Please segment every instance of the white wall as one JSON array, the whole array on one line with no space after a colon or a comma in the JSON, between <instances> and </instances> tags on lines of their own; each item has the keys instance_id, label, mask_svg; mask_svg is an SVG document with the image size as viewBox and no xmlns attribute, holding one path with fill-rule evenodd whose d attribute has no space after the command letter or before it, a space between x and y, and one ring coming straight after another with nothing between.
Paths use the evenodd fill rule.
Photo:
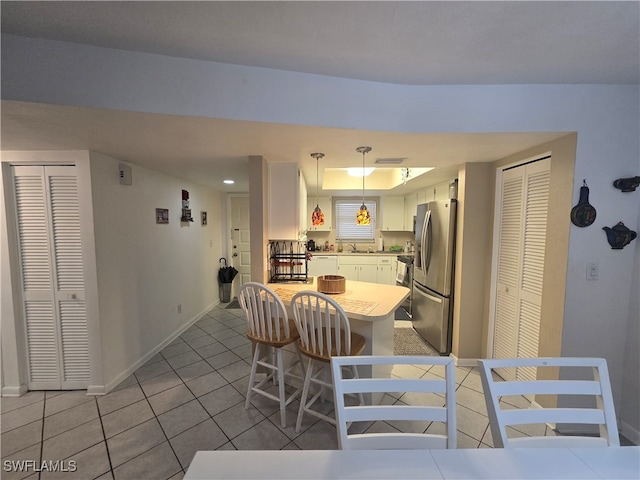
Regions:
<instances>
[{"instance_id":1,"label":"white wall","mask_svg":"<svg viewBox=\"0 0 640 480\"><path fill-rule=\"evenodd\" d=\"M78 176L83 204L93 215L94 225L83 227L84 240L96 248L84 253L88 278L86 291L90 326L92 365L90 392L98 393L110 390L163 346L219 301L217 278L218 260L224 253L225 198L224 194L133 165L133 186L119 185L118 168L120 161L101 154L86 152L3 152L3 191L10 179L8 162L31 162L74 161L78 166ZM26 387L26 369L20 318L15 316L15 289L11 285L9 227L5 213L4 194L2 200L1 276L2 282L2 378L3 394L22 394ZM194 222L186 224L180 222L182 189L188 190ZM155 224L155 208L169 208L170 224ZM208 212L208 226L201 226L200 211ZM92 335L91 330L94 326L99 334ZM178 303L182 305L181 314L177 310Z\"/></svg>"},{"instance_id":2,"label":"white wall","mask_svg":"<svg viewBox=\"0 0 640 480\"><path fill-rule=\"evenodd\" d=\"M105 384L121 380L133 365L218 302L219 294L217 281L218 261L226 249L224 242L223 216L226 206L223 194L137 166L132 164L133 186L119 185L118 172L119 160L91 152L91 176L94 210L99 301ZM194 222L184 223L180 221L182 188L188 190ZM169 208L170 224L155 224L155 208ZM200 211L208 212L208 226L201 226ZM178 304L182 304L182 312L178 313Z\"/></svg>"},{"instance_id":3,"label":"white wall","mask_svg":"<svg viewBox=\"0 0 640 480\"><path fill-rule=\"evenodd\" d=\"M623 194L610 186L615 178L639 174L640 147L638 143L640 90L638 85L461 85L407 86L342 79L314 75L183 59L2 35L2 97L6 99L173 114L348 128L422 133L441 132L460 133L548 131L578 132L577 151L573 189L576 199L583 178L587 180L591 189L591 200L598 212L598 226L585 229L571 227L565 310L564 355L588 354L604 356L609 362L616 405L620 414L622 397L632 392L636 399L640 381L637 376L622 384L627 332L632 315L638 315L632 299L639 293L632 290L633 270L638 254L637 241L622 251L610 250L599 222L612 226L622 219L631 229L638 230L639 194ZM587 283L585 271L587 262L599 262L600 280Z\"/></svg>"}]
</instances>

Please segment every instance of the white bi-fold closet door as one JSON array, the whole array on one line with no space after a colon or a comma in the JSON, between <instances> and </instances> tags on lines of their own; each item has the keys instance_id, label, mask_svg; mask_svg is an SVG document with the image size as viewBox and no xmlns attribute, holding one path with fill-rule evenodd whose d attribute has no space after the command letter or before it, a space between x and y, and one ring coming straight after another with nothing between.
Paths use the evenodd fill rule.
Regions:
<instances>
[{"instance_id":1,"label":"white bi-fold closet door","mask_svg":"<svg viewBox=\"0 0 640 480\"><path fill-rule=\"evenodd\" d=\"M29 378L29 389L84 389L88 387L90 377L87 323L77 177L75 166L12 166L12 174L14 187L21 272L23 306Z\"/></svg>"},{"instance_id":2,"label":"white bi-fold closet door","mask_svg":"<svg viewBox=\"0 0 640 480\"><path fill-rule=\"evenodd\" d=\"M538 353L545 251L550 175L550 158L546 158L503 170L498 216L500 224L498 235L499 243L498 249L494 323L493 358L508 358L537 357ZM500 370L500 375L511 380L535 380L535 370L523 368Z\"/></svg>"}]
</instances>

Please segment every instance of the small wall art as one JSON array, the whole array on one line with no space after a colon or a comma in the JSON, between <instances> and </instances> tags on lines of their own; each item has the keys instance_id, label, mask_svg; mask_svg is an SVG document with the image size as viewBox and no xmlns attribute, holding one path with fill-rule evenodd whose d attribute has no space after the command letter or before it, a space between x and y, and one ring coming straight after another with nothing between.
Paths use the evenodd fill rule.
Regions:
<instances>
[{"instance_id":1,"label":"small wall art","mask_svg":"<svg viewBox=\"0 0 640 480\"><path fill-rule=\"evenodd\" d=\"M156 223L159 224L168 224L169 222L169 210L167 209L156 208Z\"/></svg>"},{"instance_id":2,"label":"small wall art","mask_svg":"<svg viewBox=\"0 0 640 480\"><path fill-rule=\"evenodd\" d=\"M181 222L193 222L193 219L191 215L191 210L189 207L189 192L186 190L182 190L182 213Z\"/></svg>"},{"instance_id":3,"label":"small wall art","mask_svg":"<svg viewBox=\"0 0 640 480\"><path fill-rule=\"evenodd\" d=\"M206 226L207 224L207 213L206 211L202 211L201 214L201 222L202 226Z\"/></svg>"}]
</instances>

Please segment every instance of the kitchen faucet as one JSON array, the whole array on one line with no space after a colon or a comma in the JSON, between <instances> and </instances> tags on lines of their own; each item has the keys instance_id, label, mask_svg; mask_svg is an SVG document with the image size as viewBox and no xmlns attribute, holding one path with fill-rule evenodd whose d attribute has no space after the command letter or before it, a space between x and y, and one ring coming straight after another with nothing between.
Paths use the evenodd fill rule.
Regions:
<instances>
[{"instance_id":1,"label":"kitchen faucet","mask_svg":"<svg viewBox=\"0 0 640 480\"><path fill-rule=\"evenodd\" d=\"M356 251L357 249L356 243L352 243L354 244L349 244L347 245L351 246L353 251Z\"/></svg>"}]
</instances>

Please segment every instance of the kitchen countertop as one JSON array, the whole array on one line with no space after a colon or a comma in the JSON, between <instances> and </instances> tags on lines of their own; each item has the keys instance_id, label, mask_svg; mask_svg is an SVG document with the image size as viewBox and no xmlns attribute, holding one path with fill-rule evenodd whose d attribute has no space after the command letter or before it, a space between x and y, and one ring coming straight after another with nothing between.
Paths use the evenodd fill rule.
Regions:
<instances>
[{"instance_id":1,"label":"kitchen countertop","mask_svg":"<svg viewBox=\"0 0 640 480\"><path fill-rule=\"evenodd\" d=\"M349 318L371 322L390 319L391 325L393 325L393 315L396 309L410 293L408 288L400 286L346 280L346 291L342 294L335 294L329 295L342 306ZM297 283L293 282L281 283L269 283L268 286L274 290L283 300L286 306L290 305L290 298L296 293L303 290L312 290L317 291L316 276L311 283Z\"/></svg>"},{"instance_id":2,"label":"kitchen countertop","mask_svg":"<svg viewBox=\"0 0 640 480\"><path fill-rule=\"evenodd\" d=\"M320 255L327 256L325 255L346 256L346 255L353 256L369 256L373 255L378 256L388 255L392 256L407 255L414 255L414 252L405 253L405 252L376 251L368 252L355 252L347 251L339 252L335 251L315 251L309 252L313 255Z\"/></svg>"}]
</instances>

